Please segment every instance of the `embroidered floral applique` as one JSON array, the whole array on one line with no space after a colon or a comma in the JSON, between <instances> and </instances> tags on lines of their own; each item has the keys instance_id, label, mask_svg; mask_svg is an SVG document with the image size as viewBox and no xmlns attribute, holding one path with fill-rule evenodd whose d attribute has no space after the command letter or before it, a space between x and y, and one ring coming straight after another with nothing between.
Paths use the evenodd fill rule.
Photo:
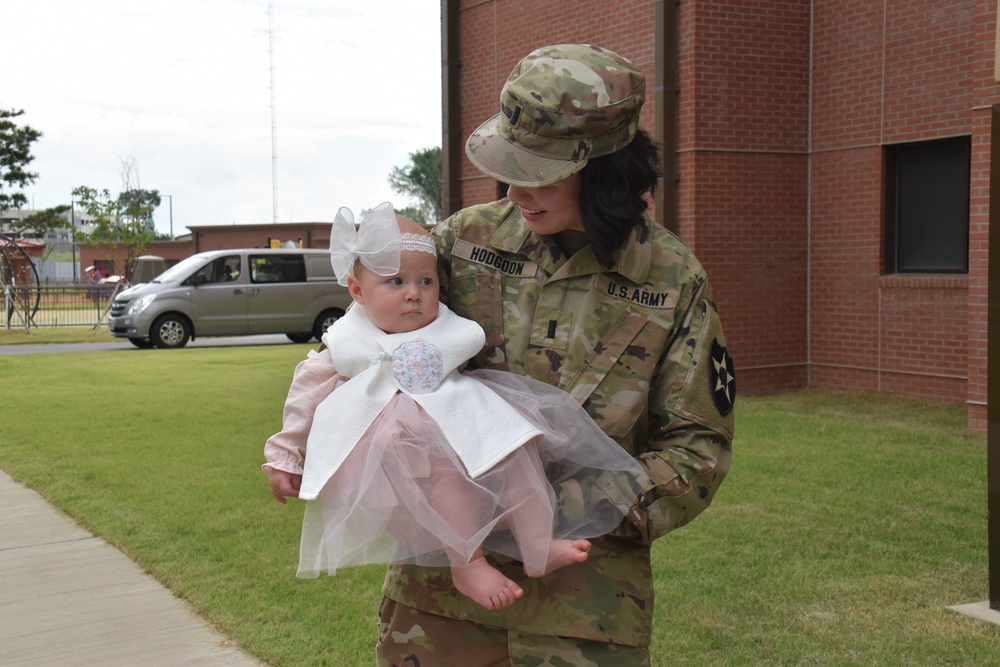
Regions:
<instances>
[{"instance_id":1,"label":"embroidered floral applique","mask_svg":"<svg viewBox=\"0 0 1000 667\"><path fill-rule=\"evenodd\" d=\"M402 344L393 352L390 363L391 370L398 385L403 391L413 394L429 393L434 391L443 380L443 361L441 353L433 344L417 341Z\"/></svg>"}]
</instances>

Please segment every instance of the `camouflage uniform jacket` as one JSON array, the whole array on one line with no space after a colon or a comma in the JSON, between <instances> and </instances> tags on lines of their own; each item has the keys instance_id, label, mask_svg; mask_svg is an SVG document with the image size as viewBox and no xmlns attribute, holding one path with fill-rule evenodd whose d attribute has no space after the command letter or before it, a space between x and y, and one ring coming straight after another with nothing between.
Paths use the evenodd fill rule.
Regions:
<instances>
[{"instance_id":1,"label":"camouflage uniform jacket","mask_svg":"<svg viewBox=\"0 0 1000 667\"><path fill-rule=\"evenodd\" d=\"M526 226L517 207L503 200L462 210L435 228L442 278L442 299L457 313L481 323L487 334L486 348L473 361L480 367L505 369L556 385L574 396L608 435L641 460L648 479L592 479L606 491L620 484L642 492L628 519L611 535L595 539L587 562L562 568L542 579L528 579L517 564L495 559L497 566L525 589L524 597L502 610L488 611L454 591L447 569L390 566L383 593L397 602L433 613L532 634L564 636L646 647L652 630L653 592L649 545L652 540L690 521L708 506L729 468L733 430L734 372L704 270L688 249L672 234L650 221L636 229L612 270L603 270L587 247L567 259L558 245L537 238ZM588 482L558 486L560 512L587 512Z\"/></svg>"}]
</instances>

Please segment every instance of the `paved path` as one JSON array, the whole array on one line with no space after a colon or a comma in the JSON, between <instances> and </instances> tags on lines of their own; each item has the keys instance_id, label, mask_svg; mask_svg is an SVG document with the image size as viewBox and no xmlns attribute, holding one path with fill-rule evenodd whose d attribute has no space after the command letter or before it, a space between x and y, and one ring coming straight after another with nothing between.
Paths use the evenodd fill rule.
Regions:
<instances>
[{"instance_id":1,"label":"paved path","mask_svg":"<svg viewBox=\"0 0 1000 667\"><path fill-rule=\"evenodd\" d=\"M184 604L117 549L85 531L47 504L41 497L0 471L0 662L5 667L262 667L260 663L246 656L213 631Z\"/></svg>"},{"instance_id":2,"label":"paved path","mask_svg":"<svg viewBox=\"0 0 1000 667\"><path fill-rule=\"evenodd\" d=\"M30 344L0 344L0 354L25 354L67 352L80 352L118 350L123 352L146 353L169 353L169 350L140 350L127 341L123 339L119 341L72 343ZM199 338L187 344L186 348L220 347L255 345L294 345L284 334L233 337L213 337ZM303 344L304 350L318 346L318 342L312 341L308 344Z\"/></svg>"}]
</instances>

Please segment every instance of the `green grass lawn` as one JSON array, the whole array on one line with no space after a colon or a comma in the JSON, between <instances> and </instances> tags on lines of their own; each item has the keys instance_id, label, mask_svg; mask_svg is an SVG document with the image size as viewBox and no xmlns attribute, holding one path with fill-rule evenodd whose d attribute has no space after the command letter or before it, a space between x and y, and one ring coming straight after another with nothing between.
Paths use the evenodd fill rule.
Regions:
<instances>
[{"instance_id":1,"label":"green grass lawn","mask_svg":"<svg viewBox=\"0 0 1000 667\"><path fill-rule=\"evenodd\" d=\"M128 341L111 335L106 325L101 326L95 331L92 326L68 327L36 327L27 332L23 326L18 327L15 319L8 330L5 324L0 330L0 345L69 343L88 342L103 342L120 341L129 347Z\"/></svg>"},{"instance_id":2,"label":"green grass lawn","mask_svg":"<svg viewBox=\"0 0 1000 667\"><path fill-rule=\"evenodd\" d=\"M1000 628L951 612L946 607L987 598L986 439L966 432L964 407L873 395L845 395L811 392L739 400L733 470L712 507L692 524L654 543L657 596L653 663L656 667L758 665L994 665L1000 655ZM246 651L277 666L371 665L382 566L348 569L314 581L294 578L302 504L279 505L270 498L261 468L263 441L280 427L281 408L293 368L309 346L275 346L0 356L0 467L134 559Z\"/></svg>"}]
</instances>

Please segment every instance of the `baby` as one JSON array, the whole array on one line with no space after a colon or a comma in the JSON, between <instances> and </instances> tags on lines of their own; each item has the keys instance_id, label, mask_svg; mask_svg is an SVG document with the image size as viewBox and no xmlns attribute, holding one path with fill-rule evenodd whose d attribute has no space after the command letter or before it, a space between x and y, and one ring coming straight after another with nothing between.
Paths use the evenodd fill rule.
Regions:
<instances>
[{"instance_id":1,"label":"baby","mask_svg":"<svg viewBox=\"0 0 1000 667\"><path fill-rule=\"evenodd\" d=\"M286 404L284 430L269 440L265 452L272 496L284 503L287 496L308 499L300 555L299 575L365 562L408 562L449 565L456 590L488 609L504 608L523 595L522 587L488 563L483 548L522 560L527 576L539 577L587 558L592 537L612 530L628 506L563 527L556 538L555 494L544 469L551 465L569 466L571 470L640 472L638 464L600 430L567 394L542 383L498 371L459 372L486 342L482 327L453 313L439 301L436 250L432 238L416 223L395 215L386 203L368 215L355 235L351 212L340 210L331 240L332 261L339 280L346 285L355 305L323 336L326 349L299 365Z\"/></svg>"}]
</instances>

